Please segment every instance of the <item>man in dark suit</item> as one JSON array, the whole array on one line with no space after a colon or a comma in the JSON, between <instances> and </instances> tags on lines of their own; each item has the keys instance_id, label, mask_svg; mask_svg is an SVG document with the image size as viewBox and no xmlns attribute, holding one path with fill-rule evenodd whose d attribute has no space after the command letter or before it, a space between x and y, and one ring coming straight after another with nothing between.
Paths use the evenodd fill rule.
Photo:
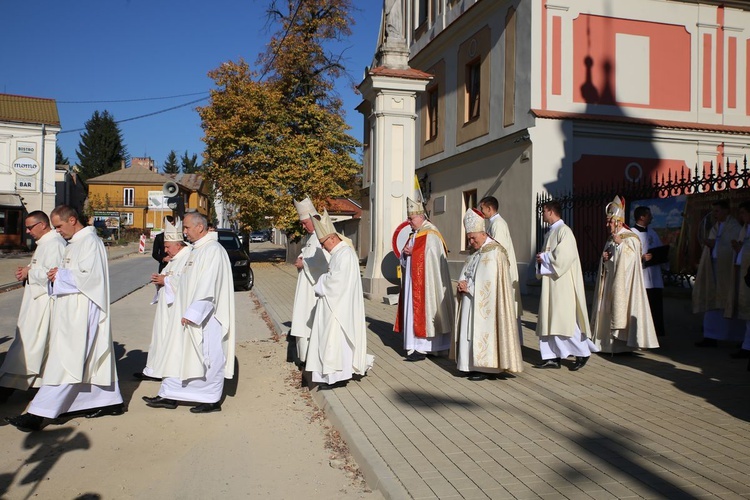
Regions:
<instances>
[{"instance_id":1,"label":"man in dark suit","mask_svg":"<svg viewBox=\"0 0 750 500\"><path fill-rule=\"evenodd\" d=\"M154 238L154 242L152 252L152 256L159 264L158 272L160 273L169 261L169 257L165 250L164 245L164 234L165 233L161 232ZM166 216L165 219L169 221L171 225L174 224L174 216Z\"/></svg>"}]
</instances>

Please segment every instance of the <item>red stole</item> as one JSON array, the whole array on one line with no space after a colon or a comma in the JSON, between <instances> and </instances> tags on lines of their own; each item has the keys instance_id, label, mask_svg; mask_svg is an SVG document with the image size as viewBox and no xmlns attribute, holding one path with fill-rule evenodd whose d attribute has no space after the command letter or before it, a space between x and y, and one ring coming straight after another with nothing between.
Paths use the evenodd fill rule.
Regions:
<instances>
[{"instance_id":1,"label":"red stole","mask_svg":"<svg viewBox=\"0 0 750 500\"><path fill-rule=\"evenodd\" d=\"M411 260L411 282L412 304L414 316L414 336L422 338L426 338L425 298L425 267L424 263L425 255L426 238L429 233L435 233L434 231L428 230L417 232L414 238L414 245L412 249ZM404 303L403 282L404 278L402 275L402 284L399 297L397 317L394 326L394 332L400 333L403 332L402 324L403 318L403 301Z\"/></svg>"}]
</instances>

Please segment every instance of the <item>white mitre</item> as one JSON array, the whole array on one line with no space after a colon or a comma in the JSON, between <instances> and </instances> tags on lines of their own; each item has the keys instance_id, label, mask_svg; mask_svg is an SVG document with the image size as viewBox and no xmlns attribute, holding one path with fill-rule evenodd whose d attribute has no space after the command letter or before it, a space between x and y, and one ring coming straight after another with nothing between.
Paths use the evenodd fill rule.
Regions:
<instances>
[{"instance_id":1,"label":"white mitre","mask_svg":"<svg viewBox=\"0 0 750 500\"><path fill-rule=\"evenodd\" d=\"M407 197L407 216L418 215L422 215L426 213L422 204L411 199Z\"/></svg>"},{"instance_id":2,"label":"white mitre","mask_svg":"<svg viewBox=\"0 0 750 500\"><path fill-rule=\"evenodd\" d=\"M184 241L183 233L182 228L182 224L181 220L177 220L176 224L170 223L168 219L165 218L164 241L176 241L180 242Z\"/></svg>"},{"instance_id":3,"label":"white mitre","mask_svg":"<svg viewBox=\"0 0 750 500\"><path fill-rule=\"evenodd\" d=\"M325 210L319 221L316 217L312 217L313 225L315 230L315 234L321 242L330 236L334 234L338 234L328 214L327 210ZM314 214L309 214L310 216Z\"/></svg>"},{"instance_id":4,"label":"white mitre","mask_svg":"<svg viewBox=\"0 0 750 500\"><path fill-rule=\"evenodd\" d=\"M485 221L482 215L478 210L471 208L465 214L463 218L463 222L465 229L465 233L486 232Z\"/></svg>"},{"instance_id":5,"label":"white mitre","mask_svg":"<svg viewBox=\"0 0 750 500\"><path fill-rule=\"evenodd\" d=\"M304 220L309 218L314 215L319 215L309 197L307 197L299 202L294 199L294 205L299 217L299 220Z\"/></svg>"}]
</instances>

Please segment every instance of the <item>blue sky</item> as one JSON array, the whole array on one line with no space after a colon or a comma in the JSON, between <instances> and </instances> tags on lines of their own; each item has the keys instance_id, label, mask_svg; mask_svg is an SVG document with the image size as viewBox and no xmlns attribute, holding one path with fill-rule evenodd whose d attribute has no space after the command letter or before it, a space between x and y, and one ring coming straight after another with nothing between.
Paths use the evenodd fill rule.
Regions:
<instances>
[{"instance_id":1,"label":"blue sky","mask_svg":"<svg viewBox=\"0 0 750 500\"><path fill-rule=\"evenodd\" d=\"M95 110L107 110L119 121L172 108L206 96L213 83L206 74L226 61L243 58L252 65L277 26L269 27L265 13L269 0L2 0L3 29L0 33L0 93L50 98L57 100L62 127L57 143L72 163L77 162L76 150L80 139L80 130ZM130 156L150 156L161 167L170 150L200 154L203 150L202 131L195 107L207 101L119 124ZM352 88L362 80L364 69L371 62L377 40L382 2L378 0L353 0L355 23L352 36L338 45L337 52L344 50L348 76L338 81L337 90L343 100L347 123L352 127L350 134L361 141L362 117L354 108L362 101ZM123 101L136 99L153 100L122 102L89 102L94 101Z\"/></svg>"}]
</instances>

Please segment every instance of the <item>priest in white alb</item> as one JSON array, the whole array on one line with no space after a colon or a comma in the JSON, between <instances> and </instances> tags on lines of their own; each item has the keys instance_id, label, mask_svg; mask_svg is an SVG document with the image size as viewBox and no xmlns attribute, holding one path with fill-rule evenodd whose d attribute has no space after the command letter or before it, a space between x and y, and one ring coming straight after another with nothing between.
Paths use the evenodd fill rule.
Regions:
<instances>
[{"instance_id":1,"label":"priest in white alb","mask_svg":"<svg viewBox=\"0 0 750 500\"><path fill-rule=\"evenodd\" d=\"M184 240L181 220L172 225L169 219L165 219L165 228L162 238L165 254L169 259L165 267L158 273L151 274L151 281L156 287L156 293L151 304L156 304L156 309L146 364L142 372L134 372L134 377L141 380L161 381L165 373L175 372L177 368L165 366L168 360L175 361L178 357L167 355L181 339L182 329L174 304L180 278L191 250Z\"/></svg>"},{"instance_id":2,"label":"priest in white alb","mask_svg":"<svg viewBox=\"0 0 750 500\"><path fill-rule=\"evenodd\" d=\"M721 199L712 204L712 218L714 223L704 244L695 279L692 295L693 313L703 313L703 338L694 345L698 347L716 347L719 341L742 342L744 338L745 322L734 317L734 305L735 290L733 286L734 280L736 255L732 243L738 239L741 227L737 220L730 215L730 201Z\"/></svg>"},{"instance_id":3,"label":"priest in white alb","mask_svg":"<svg viewBox=\"0 0 750 500\"><path fill-rule=\"evenodd\" d=\"M458 278L458 303L454 341L451 347L450 358L456 360L458 370L467 374L469 380L480 381L489 378L505 377L522 371L522 351L516 323L515 303L507 251L487 234L482 213L475 209L470 209L465 213L463 221L468 241L473 252L468 258Z\"/></svg>"},{"instance_id":4,"label":"priest in white alb","mask_svg":"<svg viewBox=\"0 0 750 500\"><path fill-rule=\"evenodd\" d=\"M372 364L373 358L367 354L367 334L363 296L358 258L353 248L337 233L326 210L320 220L313 218L315 233L324 249L330 254L329 270L320 277L314 288L318 301L315 309L305 370L311 372L312 382L319 384L318 389L330 389L343 385L355 375L364 375Z\"/></svg>"},{"instance_id":5,"label":"priest in white alb","mask_svg":"<svg viewBox=\"0 0 750 500\"><path fill-rule=\"evenodd\" d=\"M41 377L44 359L46 355L51 312L53 301L48 292L49 281L47 274L49 270L60 265L66 244L65 240L51 227L48 216L43 211L33 211L25 218L25 231L36 241L36 248L28 265L17 269L15 277L25 285L14 338L0 370L0 401L4 401L15 390L27 390L41 385Z\"/></svg>"},{"instance_id":6,"label":"priest in white alb","mask_svg":"<svg viewBox=\"0 0 750 500\"><path fill-rule=\"evenodd\" d=\"M231 264L227 253L218 241L218 233L209 230L207 218L198 212L189 212L183 218L183 232L193 245L180 276L175 302L175 320L181 324L180 341L167 350L162 384L156 397L142 397L149 407L173 409L181 402L195 404L190 410L193 414L220 411L225 378L230 380L234 375L235 341L235 304Z\"/></svg>"},{"instance_id":7,"label":"priest in white alb","mask_svg":"<svg viewBox=\"0 0 750 500\"><path fill-rule=\"evenodd\" d=\"M521 298L521 291L516 256L508 224L498 212L499 206L498 200L493 196L488 196L481 199L479 203L479 209L486 220L487 232L491 238L497 242L506 249L510 265L510 270L517 320L517 324L520 342L523 343L523 337L521 321L521 317L523 313L523 308Z\"/></svg>"},{"instance_id":8,"label":"priest in white alb","mask_svg":"<svg viewBox=\"0 0 750 500\"><path fill-rule=\"evenodd\" d=\"M301 366L305 363L306 359L315 306L317 301L313 287L322 275L328 271L329 254L324 251L315 233L312 219L319 216L310 198L307 197L300 202L294 201L295 208L298 214L300 222L307 233L302 242L302 250L295 262L298 273L292 316L292 322L289 334L296 339L296 362Z\"/></svg>"},{"instance_id":9,"label":"priest in white alb","mask_svg":"<svg viewBox=\"0 0 750 500\"><path fill-rule=\"evenodd\" d=\"M561 218L562 212L560 203L552 199L543 205L542 213L543 221L550 225L544 239L542 250L536 257L536 276L542 283L539 305L536 333L539 338L539 345L542 362L533 366L542 369L560 369L561 360L570 356L575 356L575 362L570 367L570 371L578 371L586 365L592 353L599 350L590 339L591 333L582 270L575 237L572 231Z\"/></svg>"},{"instance_id":10,"label":"priest in white alb","mask_svg":"<svg viewBox=\"0 0 750 500\"><path fill-rule=\"evenodd\" d=\"M23 431L32 431L42 429L44 418L53 419L63 413L84 411L87 418L123 414L123 400L119 390L110 325L110 293L107 257L105 248L93 226L83 226L75 209L62 204L52 211L50 220L57 232L68 241L61 264L48 272L48 279L53 283L51 293L55 298L48 346L48 355L43 370L42 385L29 406L27 414L5 419Z\"/></svg>"}]
</instances>

